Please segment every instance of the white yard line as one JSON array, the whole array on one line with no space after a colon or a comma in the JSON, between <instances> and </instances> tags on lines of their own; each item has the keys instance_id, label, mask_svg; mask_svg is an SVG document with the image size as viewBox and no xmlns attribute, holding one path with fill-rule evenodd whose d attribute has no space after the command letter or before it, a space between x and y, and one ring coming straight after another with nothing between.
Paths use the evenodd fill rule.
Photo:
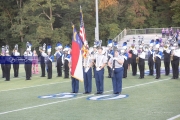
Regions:
<instances>
[{"instance_id":1,"label":"white yard line","mask_svg":"<svg viewBox=\"0 0 180 120\"><path fill-rule=\"evenodd\" d=\"M180 118L180 114L178 115L177 115L166 120L175 120L176 118Z\"/></svg>"},{"instance_id":2,"label":"white yard line","mask_svg":"<svg viewBox=\"0 0 180 120\"><path fill-rule=\"evenodd\" d=\"M83 96L70 99L62 100L54 102L43 104L35 106L28 107L14 110L3 112L0 113L0 115L2 115L6 114L20 111L24 110L28 110L29 109L41 107L54 104L65 102L69 101L83 98L88 96L95 95L93 94L89 94L91 95L87 95ZM168 79L166 79L155 81L142 84L140 84L132 86L121 88L123 89L134 88L135 87L142 86L155 83L166 81L170 79L169 77ZM111 90L110 91L106 91L103 93L107 93L113 91Z\"/></svg>"},{"instance_id":3,"label":"white yard line","mask_svg":"<svg viewBox=\"0 0 180 120\"><path fill-rule=\"evenodd\" d=\"M46 84L38 85L27 87L18 88L14 89L5 90L1 90L0 92L4 92L18 90L25 89L37 87L44 86L46 86L50 85L63 83L70 82L70 80L67 81L59 82Z\"/></svg>"}]
</instances>

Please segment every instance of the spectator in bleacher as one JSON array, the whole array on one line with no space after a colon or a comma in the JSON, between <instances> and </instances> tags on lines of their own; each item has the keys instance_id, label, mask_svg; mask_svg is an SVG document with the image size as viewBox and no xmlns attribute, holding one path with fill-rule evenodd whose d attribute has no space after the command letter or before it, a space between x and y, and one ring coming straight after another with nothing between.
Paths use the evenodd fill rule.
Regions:
<instances>
[{"instance_id":1,"label":"spectator in bleacher","mask_svg":"<svg viewBox=\"0 0 180 120\"><path fill-rule=\"evenodd\" d=\"M169 32L171 37L173 36L173 31L172 27L171 27Z\"/></svg>"},{"instance_id":2,"label":"spectator in bleacher","mask_svg":"<svg viewBox=\"0 0 180 120\"><path fill-rule=\"evenodd\" d=\"M165 35L165 29L163 27L162 32L162 36L164 39Z\"/></svg>"},{"instance_id":3,"label":"spectator in bleacher","mask_svg":"<svg viewBox=\"0 0 180 120\"><path fill-rule=\"evenodd\" d=\"M169 30L170 29L166 28L166 38L169 38Z\"/></svg>"},{"instance_id":4,"label":"spectator in bleacher","mask_svg":"<svg viewBox=\"0 0 180 120\"><path fill-rule=\"evenodd\" d=\"M178 30L177 28L176 33L179 34L179 29Z\"/></svg>"}]
</instances>

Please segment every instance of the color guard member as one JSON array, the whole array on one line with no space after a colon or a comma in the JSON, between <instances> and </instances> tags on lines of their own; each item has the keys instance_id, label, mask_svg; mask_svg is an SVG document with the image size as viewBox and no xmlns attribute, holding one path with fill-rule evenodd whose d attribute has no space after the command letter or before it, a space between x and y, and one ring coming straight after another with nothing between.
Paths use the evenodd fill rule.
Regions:
<instances>
[{"instance_id":1,"label":"color guard member","mask_svg":"<svg viewBox=\"0 0 180 120\"><path fill-rule=\"evenodd\" d=\"M96 84L97 92L96 94L103 94L104 88L104 68L106 65L107 61L106 56L104 56L102 52L103 50L103 49L100 45L98 48L98 53L96 57L95 56L96 63L95 64L96 68L95 75Z\"/></svg>"},{"instance_id":2,"label":"color guard member","mask_svg":"<svg viewBox=\"0 0 180 120\"><path fill-rule=\"evenodd\" d=\"M93 61L91 56L89 52L87 52L87 57L83 59L83 67L84 75L83 73L84 77L84 87L85 91L84 94L88 94L91 93L92 89L92 71Z\"/></svg>"},{"instance_id":3,"label":"color guard member","mask_svg":"<svg viewBox=\"0 0 180 120\"><path fill-rule=\"evenodd\" d=\"M122 55L119 55L118 49L114 49L114 57L110 59L108 63L109 67L113 68L112 69L113 72L114 70L112 77L113 93L116 94L121 94L122 88L122 83L123 71L123 67L124 59Z\"/></svg>"}]
</instances>

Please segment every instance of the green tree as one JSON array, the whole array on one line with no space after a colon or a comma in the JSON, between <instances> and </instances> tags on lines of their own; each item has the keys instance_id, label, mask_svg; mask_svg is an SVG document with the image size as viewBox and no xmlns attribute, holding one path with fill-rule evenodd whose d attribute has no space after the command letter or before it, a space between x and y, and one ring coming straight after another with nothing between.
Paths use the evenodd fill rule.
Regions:
<instances>
[{"instance_id":1,"label":"green tree","mask_svg":"<svg viewBox=\"0 0 180 120\"><path fill-rule=\"evenodd\" d=\"M173 1L170 7L171 7L171 10L173 15L172 16L172 22L174 26L180 26L180 13L179 15L180 11L180 0L177 0Z\"/></svg>"}]
</instances>

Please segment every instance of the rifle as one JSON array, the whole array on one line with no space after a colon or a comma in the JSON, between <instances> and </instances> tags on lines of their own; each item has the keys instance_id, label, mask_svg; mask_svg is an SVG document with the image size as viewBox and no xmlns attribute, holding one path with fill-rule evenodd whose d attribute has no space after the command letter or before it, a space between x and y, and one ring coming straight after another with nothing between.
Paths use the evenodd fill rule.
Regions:
<instances>
[{"instance_id":1,"label":"rifle","mask_svg":"<svg viewBox=\"0 0 180 120\"><path fill-rule=\"evenodd\" d=\"M111 77L114 77L115 64L115 60L113 60L112 70L111 73ZM114 42L111 43L113 43L112 47L113 45L113 50L114 52L113 57L114 59L115 53L115 49Z\"/></svg>"}]
</instances>

